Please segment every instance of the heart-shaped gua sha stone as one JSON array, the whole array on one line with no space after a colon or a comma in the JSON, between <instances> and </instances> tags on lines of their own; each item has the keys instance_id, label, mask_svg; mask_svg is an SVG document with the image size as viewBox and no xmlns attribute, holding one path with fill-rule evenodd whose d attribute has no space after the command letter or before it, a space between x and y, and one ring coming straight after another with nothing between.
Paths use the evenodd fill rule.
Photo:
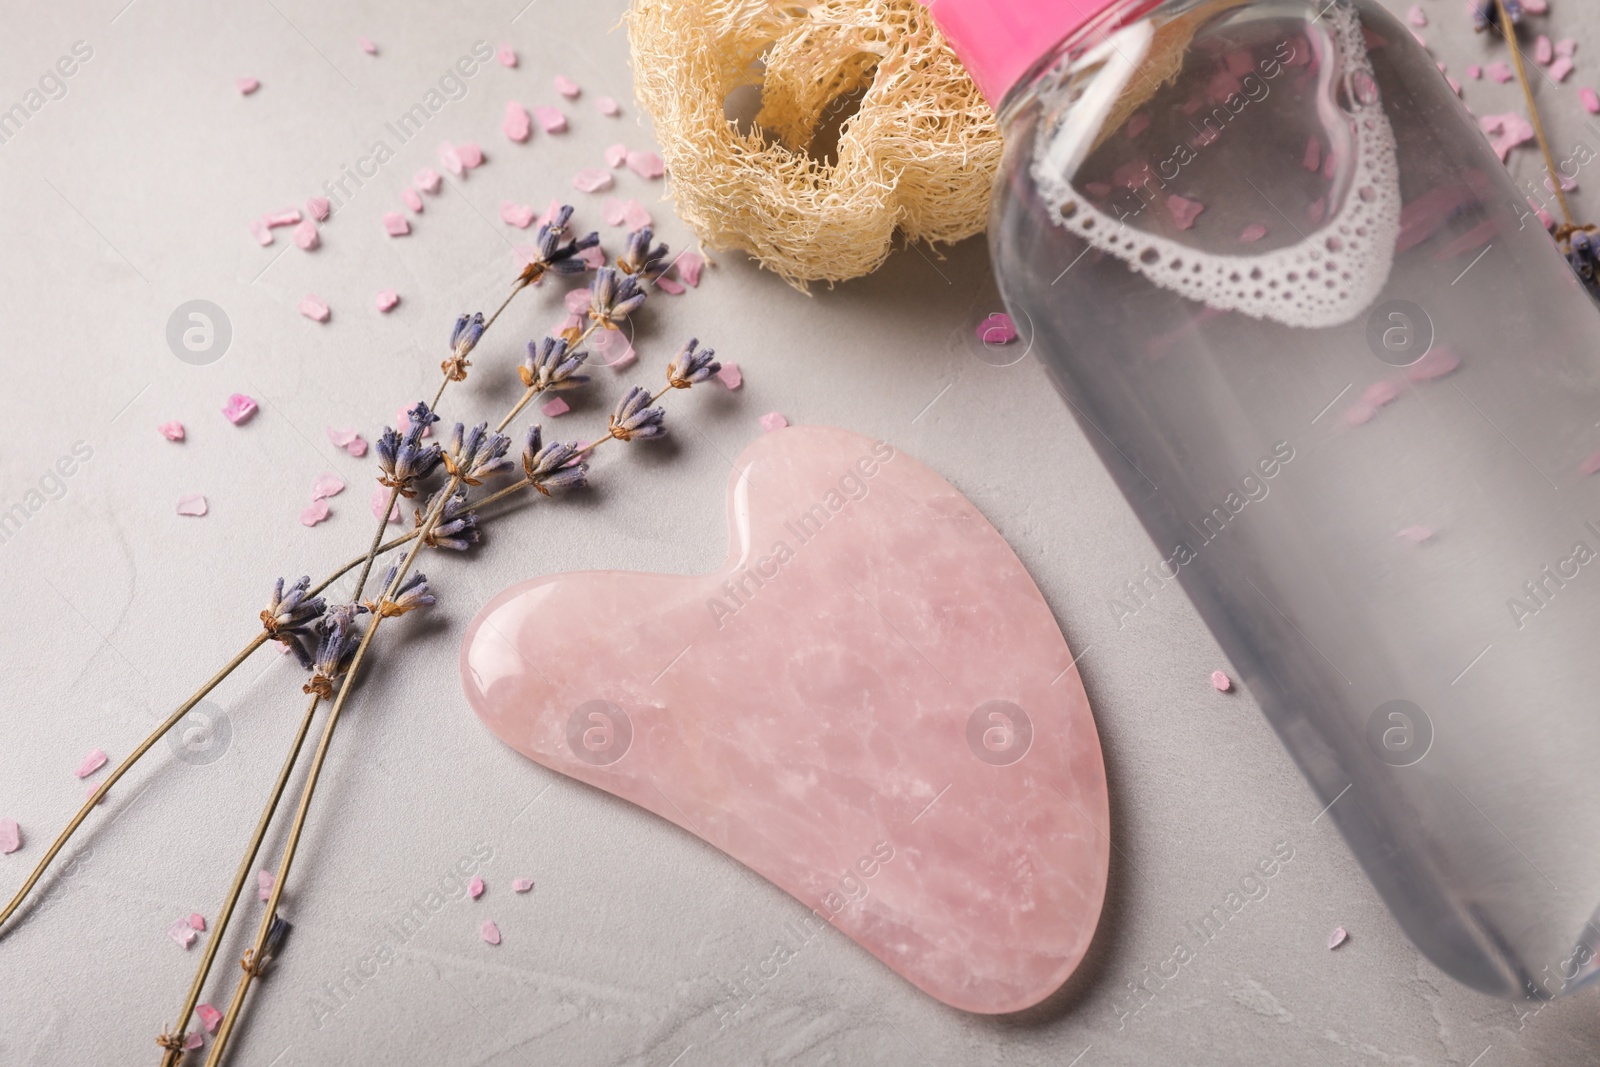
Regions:
<instances>
[{"instance_id":1,"label":"heart-shaped gua sha stone","mask_svg":"<svg viewBox=\"0 0 1600 1067\"><path fill-rule=\"evenodd\" d=\"M633 802L690 831L774 882L879 958L936 999L973 1012L1012 1012L1035 1004L1059 987L1085 954L1100 913L1108 870L1108 805L1101 751L1085 692L1050 609L1008 544L964 497L935 473L889 446L836 428L792 427L762 436L742 454L729 484L730 553L720 571L699 577L599 571L546 576L507 589L478 613L465 636L461 664L466 694L480 718L506 743L541 764Z\"/></svg>"}]
</instances>

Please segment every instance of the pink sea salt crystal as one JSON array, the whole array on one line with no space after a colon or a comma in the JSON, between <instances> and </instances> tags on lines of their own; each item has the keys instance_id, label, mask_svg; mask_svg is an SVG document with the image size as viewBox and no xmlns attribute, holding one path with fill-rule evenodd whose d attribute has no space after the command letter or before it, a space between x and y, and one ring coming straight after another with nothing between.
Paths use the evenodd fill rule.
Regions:
<instances>
[{"instance_id":1,"label":"pink sea salt crystal","mask_svg":"<svg viewBox=\"0 0 1600 1067\"><path fill-rule=\"evenodd\" d=\"M221 412L232 424L239 425L251 418L257 410L257 405L253 399L243 394L234 393L228 397Z\"/></svg>"},{"instance_id":2,"label":"pink sea salt crystal","mask_svg":"<svg viewBox=\"0 0 1600 1067\"><path fill-rule=\"evenodd\" d=\"M1514 112L1486 115L1479 119L1480 128L1489 136L1491 145L1501 160L1505 162L1511 149L1534 139L1535 133L1530 122L1522 116Z\"/></svg>"},{"instance_id":3,"label":"pink sea salt crystal","mask_svg":"<svg viewBox=\"0 0 1600 1067\"><path fill-rule=\"evenodd\" d=\"M1346 931L1342 926L1337 926L1329 935L1327 941L1327 948L1331 950L1335 949L1348 940L1348 935Z\"/></svg>"},{"instance_id":4,"label":"pink sea salt crystal","mask_svg":"<svg viewBox=\"0 0 1600 1067\"><path fill-rule=\"evenodd\" d=\"M1471 64L1466 69L1467 76L1473 80L1477 80L1481 79L1483 72L1481 65L1477 64Z\"/></svg>"},{"instance_id":5,"label":"pink sea salt crystal","mask_svg":"<svg viewBox=\"0 0 1600 1067\"><path fill-rule=\"evenodd\" d=\"M104 784L91 783L85 791L85 796L86 800L93 800ZM96 805L104 802L103 794L99 799L94 801Z\"/></svg>"},{"instance_id":6,"label":"pink sea salt crystal","mask_svg":"<svg viewBox=\"0 0 1600 1067\"><path fill-rule=\"evenodd\" d=\"M1413 4L1407 12L1407 20L1412 26L1421 27L1426 27L1428 23L1427 15L1419 5Z\"/></svg>"},{"instance_id":7,"label":"pink sea salt crystal","mask_svg":"<svg viewBox=\"0 0 1600 1067\"><path fill-rule=\"evenodd\" d=\"M1529 14L1542 15L1548 13L1548 5L1547 0L1522 0L1522 7L1525 13Z\"/></svg>"},{"instance_id":8,"label":"pink sea salt crystal","mask_svg":"<svg viewBox=\"0 0 1600 1067\"><path fill-rule=\"evenodd\" d=\"M464 142L456 148L457 154L465 168L474 169L482 165L485 159L480 145L475 142Z\"/></svg>"},{"instance_id":9,"label":"pink sea salt crystal","mask_svg":"<svg viewBox=\"0 0 1600 1067\"><path fill-rule=\"evenodd\" d=\"M299 518L300 523L307 527L313 527L328 518L330 507L325 499L316 499L301 511Z\"/></svg>"},{"instance_id":10,"label":"pink sea salt crystal","mask_svg":"<svg viewBox=\"0 0 1600 1067\"><path fill-rule=\"evenodd\" d=\"M741 388L742 384L742 373L737 363L727 362L722 364L716 375L717 379L722 383L724 387L731 391Z\"/></svg>"},{"instance_id":11,"label":"pink sea salt crystal","mask_svg":"<svg viewBox=\"0 0 1600 1067\"><path fill-rule=\"evenodd\" d=\"M1266 227L1258 223L1251 223L1242 231L1238 239L1242 243L1253 243L1265 237L1268 231Z\"/></svg>"},{"instance_id":12,"label":"pink sea salt crystal","mask_svg":"<svg viewBox=\"0 0 1600 1067\"><path fill-rule=\"evenodd\" d=\"M311 490L311 500L317 500L334 496L342 492L346 487L345 482L335 474L325 473L316 479Z\"/></svg>"},{"instance_id":13,"label":"pink sea salt crystal","mask_svg":"<svg viewBox=\"0 0 1600 1067\"><path fill-rule=\"evenodd\" d=\"M324 430L329 439L336 447L345 448L357 438L357 432L353 429L341 429L329 427Z\"/></svg>"},{"instance_id":14,"label":"pink sea salt crystal","mask_svg":"<svg viewBox=\"0 0 1600 1067\"><path fill-rule=\"evenodd\" d=\"M192 517L200 517L208 514L208 506L205 496L198 494L179 496L176 508L176 513L181 516Z\"/></svg>"},{"instance_id":15,"label":"pink sea salt crystal","mask_svg":"<svg viewBox=\"0 0 1600 1067\"><path fill-rule=\"evenodd\" d=\"M320 237L315 222L307 218L296 226L293 232L293 239L296 245L303 250L309 251L314 250L320 245Z\"/></svg>"},{"instance_id":16,"label":"pink sea salt crystal","mask_svg":"<svg viewBox=\"0 0 1600 1067\"><path fill-rule=\"evenodd\" d=\"M1515 76L1511 67L1505 61L1497 61L1488 65L1485 69L1488 76L1497 82L1503 84L1510 82Z\"/></svg>"},{"instance_id":17,"label":"pink sea salt crystal","mask_svg":"<svg viewBox=\"0 0 1600 1067\"><path fill-rule=\"evenodd\" d=\"M533 879L525 878L516 878L513 883L513 888L516 893L525 893L531 890L535 884Z\"/></svg>"},{"instance_id":18,"label":"pink sea salt crystal","mask_svg":"<svg viewBox=\"0 0 1600 1067\"><path fill-rule=\"evenodd\" d=\"M502 221L515 227L525 229L532 223L534 216L534 209L528 205L502 201L499 210L500 217Z\"/></svg>"},{"instance_id":19,"label":"pink sea salt crystal","mask_svg":"<svg viewBox=\"0 0 1600 1067\"><path fill-rule=\"evenodd\" d=\"M484 920L480 926L480 938L489 945L499 945L501 941L501 935L498 927L493 920Z\"/></svg>"},{"instance_id":20,"label":"pink sea salt crystal","mask_svg":"<svg viewBox=\"0 0 1600 1067\"><path fill-rule=\"evenodd\" d=\"M1124 128L1125 135L1131 139L1135 139L1145 132L1151 125L1150 115L1144 111L1139 111L1132 115Z\"/></svg>"},{"instance_id":21,"label":"pink sea salt crystal","mask_svg":"<svg viewBox=\"0 0 1600 1067\"><path fill-rule=\"evenodd\" d=\"M13 819L7 818L0 818L0 854L9 854L18 850L22 842L19 824Z\"/></svg>"},{"instance_id":22,"label":"pink sea salt crystal","mask_svg":"<svg viewBox=\"0 0 1600 1067\"><path fill-rule=\"evenodd\" d=\"M653 151L641 151L629 150L625 161L628 168L632 170L642 178L649 179L656 179L662 177L664 173L664 162L659 154Z\"/></svg>"},{"instance_id":23,"label":"pink sea salt crystal","mask_svg":"<svg viewBox=\"0 0 1600 1067\"><path fill-rule=\"evenodd\" d=\"M1000 534L953 486L905 452L835 428L803 426L757 437L733 465L729 481L730 544L723 567L697 575L582 572L544 576L502 592L468 627L461 653L460 683L483 724L509 746L546 767L607 791L687 829L706 828L710 842L801 900L927 994L967 1012L1004 1013L1034 1005L1057 989L1082 959L1099 919L1110 853L1104 769L1087 699L1052 611ZM713 618L705 603L780 540L791 546L780 577L761 586L735 616ZM824 532L800 544L784 525L827 498L842 504ZM587 733L569 746L566 723L588 701ZM837 494L841 478L871 487L846 503ZM996 678L1010 679L1018 688L996 697ZM943 722L946 730L918 733L922 721ZM930 565L933 560L961 560L958 571ZM785 624L758 627L747 611ZM626 695L649 687L648 706ZM623 605L650 604L630 617Z\"/></svg>"},{"instance_id":24,"label":"pink sea salt crystal","mask_svg":"<svg viewBox=\"0 0 1600 1067\"><path fill-rule=\"evenodd\" d=\"M662 291L672 295L682 295L687 291L685 287L670 277L663 275L655 279L655 285Z\"/></svg>"},{"instance_id":25,"label":"pink sea salt crystal","mask_svg":"<svg viewBox=\"0 0 1600 1067\"><path fill-rule=\"evenodd\" d=\"M1434 537L1434 532L1430 527L1419 525L1413 525L1401 529L1395 534L1398 538L1409 541L1414 544L1420 544Z\"/></svg>"},{"instance_id":26,"label":"pink sea salt crystal","mask_svg":"<svg viewBox=\"0 0 1600 1067\"><path fill-rule=\"evenodd\" d=\"M1556 55L1571 58L1575 53L1577 43L1575 39L1571 38L1565 38L1556 42L1554 46L1554 51Z\"/></svg>"},{"instance_id":27,"label":"pink sea salt crystal","mask_svg":"<svg viewBox=\"0 0 1600 1067\"><path fill-rule=\"evenodd\" d=\"M1592 475L1600 471L1600 452L1596 452L1583 461L1579 468L1581 473L1585 475Z\"/></svg>"},{"instance_id":28,"label":"pink sea salt crystal","mask_svg":"<svg viewBox=\"0 0 1600 1067\"><path fill-rule=\"evenodd\" d=\"M194 1031L186 1034L183 1043L183 1047L185 1051L189 1051L200 1048L204 1044L204 1039L202 1035L199 1031Z\"/></svg>"},{"instance_id":29,"label":"pink sea salt crystal","mask_svg":"<svg viewBox=\"0 0 1600 1067\"><path fill-rule=\"evenodd\" d=\"M1553 43L1547 35L1541 34L1536 37L1534 49L1534 57L1537 62L1544 65L1549 65L1555 56Z\"/></svg>"},{"instance_id":30,"label":"pink sea salt crystal","mask_svg":"<svg viewBox=\"0 0 1600 1067\"><path fill-rule=\"evenodd\" d=\"M368 448L368 443L364 438L357 436L345 446L347 453L353 457L360 458L366 455Z\"/></svg>"},{"instance_id":31,"label":"pink sea salt crystal","mask_svg":"<svg viewBox=\"0 0 1600 1067\"><path fill-rule=\"evenodd\" d=\"M589 269L594 270L606 265L605 251L599 245L593 245L580 251L578 257Z\"/></svg>"},{"instance_id":32,"label":"pink sea salt crystal","mask_svg":"<svg viewBox=\"0 0 1600 1067\"><path fill-rule=\"evenodd\" d=\"M620 371L636 362L637 356L627 337L619 331L611 330L600 330L591 336L588 343L591 350L590 362L610 367L614 371Z\"/></svg>"},{"instance_id":33,"label":"pink sea salt crystal","mask_svg":"<svg viewBox=\"0 0 1600 1067\"><path fill-rule=\"evenodd\" d=\"M618 143L610 146L604 151L604 158L608 166L614 169L623 166L626 162L629 150L625 144Z\"/></svg>"},{"instance_id":34,"label":"pink sea salt crystal","mask_svg":"<svg viewBox=\"0 0 1600 1067\"><path fill-rule=\"evenodd\" d=\"M406 186L401 189L401 199L414 214L421 214L424 210L424 204L418 191L410 186Z\"/></svg>"},{"instance_id":35,"label":"pink sea salt crystal","mask_svg":"<svg viewBox=\"0 0 1600 1067\"><path fill-rule=\"evenodd\" d=\"M204 932L207 926L204 916L198 913L191 913L187 920L188 924L193 931Z\"/></svg>"},{"instance_id":36,"label":"pink sea salt crystal","mask_svg":"<svg viewBox=\"0 0 1600 1067\"><path fill-rule=\"evenodd\" d=\"M1444 346L1436 346L1428 351L1422 358L1405 369L1406 376L1410 381L1419 382L1435 380L1451 373L1460 366L1461 360L1454 352Z\"/></svg>"},{"instance_id":37,"label":"pink sea salt crystal","mask_svg":"<svg viewBox=\"0 0 1600 1067\"><path fill-rule=\"evenodd\" d=\"M536 106L533 110L534 115L546 133L558 133L566 131L568 127L567 118L560 109L552 106Z\"/></svg>"},{"instance_id":38,"label":"pink sea salt crystal","mask_svg":"<svg viewBox=\"0 0 1600 1067\"><path fill-rule=\"evenodd\" d=\"M632 230L653 226L653 219L651 215L638 201L630 199L624 203L623 225Z\"/></svg>"},{"instance_id":39,"label":"pink sea salt crystal","mask_svg":"<svg viewBox=\"0 0 1600 1067\"><path fill-rule=\"evenodd\" d=\"M376 55L378 51L377 45L371 40L364 36L358 38L358 46L364 52L370 55Z\"/></svg>"},{"instance_id":40,"label":"pink sea salt crystal","mask_svg":"<svg viewBox=\"0 0 1600 1067\"><path fill-rule=\"evenodd\" d=\"M516 101L508 101L505 107L502 123L502 131L509 140L519 143L526 142L531 134L531 115L523 105Z\"/></svg>"},{"instance_id":41,"label":"pink sea salt crystal","mask_svg":"<svg viewBox=\"0 0 1600 1067\"><path fill-rule=\"evenodd\" d=\"M1009 315L1003 312L993 312L979 323L976 329L977 340L986 345L1006 344L1015 340L1018 335L1014 322Z\"/></svg>"},{"instance_id":42,"label":"pink sea salt crystal","mask_svg":"<svg viewBox=\"0 0 1600 1067\"><path fill-rule=\"evenodd\" d=\"M1216 690L1220 692L1227 692L1231 690L1232 686L1232 682L1226 673L1220 670L1214 670L1210 677L1211 683Z\"/></svg>"},{"instance_id":43,"label":"pink sea salt crystal","mask_svg":"<svg viewBox=\"0 0 1600 1067\"><path fill-rule=\"evenodd\" d=\"M1169 213L1180 230L1187 230L1192 228L1197 217L1204 209L1204 205L1200 203L1175 194L1167 197L1166 204Z\"/></svg>"},{"instance_id":44,"label":"pink sea salt crystal","mask_svg":"<svg viewBox=\"0 0 1600 1067\"><path fill-rule=\"evenodd\" d=\"M274 243L274 237L269 226L262 219L253 220L248 224L250 231L261 246L268 246Z\"/></svg>"},{"instance_id":45,"label":"pink sea salt crystal","mask_svg":"<svg viewBox=\"0 0 1600 1067\"><path fill-rule=\"evenodd\" d=\"M573 186L581 192L590 193L599 192L610 188L614 185L614 180L609 170L598 168L587 168L577 172L572 181Z\"/></svg>"},{"instance_id":46,"label":"pink sea salt crystal","mask_svg":"<svg viewBox=\"0 0 1600 1067\"><path fill-rule=\"evenodd\" d=\"M418 189L431 195L439 193L443 176L431 168L422 168L413 178L413 183Z\"/></svg>"},{"instance_id":47,"label":"pink sea salt crystal","mask_svg":"<svg viewBox=\"0 0 1600 1067\"><path fill-rule=\"evenodd\" d=\"M542 413L548 417L555 418L570 411L570 407L566 401L559 397L557 397L540 406Z\"/></svg>"},{"instance_id":48,"label":"pink sea salt crystal","mask_svg":"<svg viewBox=\"0 0 1600 1067\"><path fill-rule=\"evenodd\" d=\"M517 54L509 43L503 43L498 47L496 55L499 62L504 66L508 68L514 68L518 66L518 59Z\"/></svg>"},{"instance_id":49,"label":"pink sea salt crystal","mask_svg":"<svg viewBox=\"0 0 1600 1067\"><path fill-rule=\"evenodd\" d=\"M1455 94L1461 96L1463 91L1461 84L1452 76L1447 75L1446 78L1447 83Z\"/></svg>"},{"instance_id":50,"label":"pink sea salt crystal","mask_svg":"<svg viewBox=\"0 0 1600 1067\"><path fill-rule=\"evenodd\" d=\"M241 77L236 79L236 86L241 95L248 95L252 94L258 90L260 86L259 79L252 77Z\"/></svg>"},{"instance_id":51,"label":"pink sea salt crystal","mask_svg":"<svg viewBox=\"0 0 1600 1067\"><path fill-rule=\"evenodd\" d=\"M166 932L177 944L186 949L190 947L196 938L196 933L184 919L178 919L169 926Z\"/></svg>"},{"instance_id":52,"label":"pink sea salt crystal","mask_svg":"<svg viewBox=\"0 0 1600 1067\"><path fill-rule=\"evenodd\" d=\"M382 518L385 506L390 498L390 489L379 484L374 489L370 503L370 510L375 518ZM399 503L397 499L391 508L387 520L390 524L402 522Z\"/></svg>"},{"instance_id":53,"label":"pink sea salt crystal","mask_svg":"<svg viewBox=\"0 0 1600 1067\"><path fill-rule=\"evenodd\" d=\"M1397 381L1391 378L1382 378L1367 387L1360 396L1360 402L1367 404L1375 408L1386 405L1398 397L1401 391L1401 386Z\"/></svg>"},{"instance_id":54,"label":"pink sea salt crystal","mask_svg":"<svg viewBox=\"0 0 1600 1067\"><path fill-rule=\"evenodd\" d=\"M621 110L620 106L615 99L609 96L601 96L595 100L597 109L603 115L609 117L615 117L620 115Z\"/></svg>"},{"instance_id":55,"label":"pink sea salt crystal","mask_svg":"<svg viewBox=\"0 0 1600 1067\"><path fill-rule=\"evenodd\" d=\"M387 212L382 217L383 226L388 235L395 237L408 235L411 231L410 223L404 216L397 212Z\"/></svg>"},{"instance_id":56,"label":"pink sea salt crystal","mask_svg":"<svg viewBox=\"0 0 1600 1067\"><path fill-rule=\"evenodd\" d=\"M387 312L393 309L399 302L399 297L395 289L380 290L375 297L375 306L381 312Z\"/></svg>"},{"instance_id":57,"label":"pink sea salt crystal","mask_svg":"<svg viewBox=\"0 0 1600 1067\"><path fill-rule=\"evenodd\" d=\"M298 309L302 315L320 323L328 322L332 311L326 301L313 294L307 294L298 305Z\"/></svg>"},{"instance_id":58,"label":"pink sea salt crystal","mask_svg":"<svg viewBox=\"0 0 1600 1067\"><path fill-rule=\"evenodd\" d=\"M557 74L553 79L553 86L560 95L569 99L575 99L580 95L581 89L579 85L565 76Z\"/></svg>"},{"instance_id":59,"label":"pink sea salt crystal","mask_svg":"<svg viewBox=\"0 0 1600 1067\"><path fill-rule=\"evenodd\" d=\"M221 1012L209 1003L203 1003L196 1006L195 1012L198 1016L207 1033L214 1033L223 1016Z\"/></svg>"},{"instance_id":60,"label":"pink sea salt crystal","mask_svg":"<svg viewBox=\"0 0 1600 1067\"><path fill-rule=\"evenodd\" d=\"M1562 82L1570 75L1574 68L1573 60L1565 56L1559 56L1555 60L1548 69L1549 78L1557 82Z\"/></svg>"},{"instance_id":61,"label":"pink sea salt crystal","mask_svg":"<svg viewBox=\"0 0 1600 1067\"><path fill-rule=\"evenodd\" d=\"M291 208L265 217L263 220L268 227L281 227L294 226L300 223L303 217L298 209Z\"/></svg>"},{"instance_id":62,"label":"pink sea salt crystal","mask_svg":"<svg viewBox=\"0 0 1600 1067\"><path fill-rule=\"evenodd\" d=\"M788 420L779 412L770 412L761 416L759 421L764 431L769 433L789 426Z\"/></svg>"},{"instance_id":63,"label":"pink sea salt crystal","mask_svg":"<svg viewBox=\"0 0 1600 1067\"><path fill-rule=\"evenodd\" d=\"M698 288L705 262L704 257L694 252L685 252L678 257L675 263L675 269L678 276L684 283L691 287Z\"/></svg>"},{"instance_id":64,"label":"pink sea salt crystal","mask_svg":"<svg viewBox=\"0 0 1600 1067\"><path fill-rule=\"evenodd\" d=\"M275 876L273 872L265 870L260 870L257 877L258 887L258 896L261 901L267 901L270 897L275 885Z\"/></svg>"},{"instance_id":65,"label":"pink sea salt crystal","mask_svg":"<svg viewBox=\"0 0 1600 1067\"><path fill-rule=\"evenodd\" d=\"M571 314L580 315L586 312L590 303L590 294L588 288L576 288L568 291L563 298L564 307Z\"/></svg>"},{"instance_id":66,"label":"pink sea salt crystal","mask_svg":"<svg viewBox=\"0 0 1600 1067\"><path fill-rule=\"evenodd\" d=\"M1581 103L1590 114L1600 114L1600 95L1592 87L1584 87L1579 94Z\"/></svg>"},{"instance_id":67,"label":"pink sea salt crystal","mask_svg":"<svg viewBox=\"0 0 1600 1067\"><path fill-rule=\"evenodd\" d=\"M160 424L157 428L161 435L170 441L179 442L184 441L186 436L185 429L181 422L170 421Z\"/></svg>"},{"instance_id":68,"label":"pink sea salt crystal","mask_svg":"<svg viewBox=\"0 0 1600 1067\"><path fill-rule=\"evenodd\" d=\"M1322 160L1322 148L1319 140L1314 135L1308 141L1302 162L1302 167L1308 171L1315 172L1320 171Z\"/></svg>"},{"instance_id":69,"label":"pink sea salt crystal","mask_svg":"<svg viewBox=\"0 0 1600 1067\"><path fill-rule=\"evenodd\" d=\"M626 204L622 199L615 197L607 197L603 204L601 213L603 221L609 226L622 226L626 217Z\"/></svg>"},{"instance_id":70,"label":"pink sea salt crystal","mask_svg":"<svg viewBox=\"0 0 1600 1067\"><path fill-rule=\"evenodd\" d=\"M331 202L328 198L320 196L312 196L306 200L306 210L309 216L318 221L326 221L331 215Z\"/></svg>"},{"instance_id":71,"label":"pink sea salt crystal","mask_svg":"<svg viewBox=\"0 0 1600 1067\"><path fill-rule=\"evenodd\" d=\"M485 885L481 877L474 877L469 881L468 888L468 893L471 898L476 899L481 896L485 889Z\"/></svg>"}]
</instances>

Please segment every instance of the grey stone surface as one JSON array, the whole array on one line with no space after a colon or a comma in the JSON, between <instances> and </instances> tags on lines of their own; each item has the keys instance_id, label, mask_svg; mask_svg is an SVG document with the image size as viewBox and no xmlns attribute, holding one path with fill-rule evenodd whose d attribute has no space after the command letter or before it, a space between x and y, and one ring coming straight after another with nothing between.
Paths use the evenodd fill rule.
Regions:
<instances>
[{"instance_id":1,"label":"grey stone surface","mask_svg":"<svg viewBox=\"0 0 1600 1067\"><path fill-rule=\"evenodd\" d=\"M1421 958L1396 927L1248 696L1211 691L1221 653L1175 587L1119 626L1105 598L1157 555L1030 356L1003 368L985 362L972 328L998 304L981 240L940 257L904 250L875 276L805 297L730 255L687 297L657 299L636 340L645 377L692 331L746 370L744 391L686 398L671 445L598 463L593 494L499 519L474 557L428 561L442 605L386 648L340 732L286 905L297 927L290 952L256 992L234 1061L245 1066L374 1063L1075 1065L1193 1063L1533 1065L1594 1062L1600 1029L1591 995L1533 1010L1463 990ZM431 383L453 315L497 300L521 235L497 221L498 203L572 196L596 226L601 198L572 193L568 178L616 140L646 148L651 137L631 99L621 0L424 4L111 0L7 7L0 42L0 105L10 107L80 40L94 53L0 150L0 303L9 432L0 456L0 508L46 498L0 545L0 814L22 822L25 848L0 860L0 893L9 892L84 798L73 768L95 746L117 759L249 636L273 577L324 571L354 554L368 534L372 464L334 449L325 426L376 427ZM675 826L522 760L478 726L456 685L457 639L472 611L512 581L567 568L703 571L723 557L725 473L766 410L884 437L946 475L1011 539L1082 659L1109 766L1115 848L1109 898L1091 956L1063 992L1021 1018L975 1018L932 1002L841 935L795 938L803 906ZM216 907L303 705L293 664L264 651L211 697L213 749L159 746L98 811L20 922L0 935L0 1064L150 1062L198 959L163 934L174 918ZM325 228L320 251L255 245L246 221L304 200L383 139L396 153ZM511 386L501 367L561 316L557 291L524 300L480 350L480 373L450 399L450 412L497 410ZM390 240L378 220L443 139L481 141L490 162L428 203L410 238ZM1577 0L1554 0L1553 35L1580 38L1578 74L1544 91L1557 144L1600 141L1576 99L1600 40ZM1195 920L1280 845L1294 858L1177 976L1150 981ZM479 70L410 144L385 128L479 42L516 44L523 65ZM176 359L165 338L172 310L197 298L218 304L232 323L229 351L205 366ZM582 83L569 134L512 146L498 132L505 100L555 104L554 73ZM1429 38L1454 75L1492 55L1452 0L1424 0ZM396 928L465 859L485 876L489 892ZM326 470L351 482L321 527L298 524L311 482ZM225 1002L258 905L252 894L206 999ZM674 246L687 237L652 184L622 173L619 194L649 201ZM1479 113L1516 109L1515 87L1474 81L1466 98ZM563 426L592 426L628 374L578 402ZM255 421L235 429L218 410L236 390L262 402ZM746 970L771 973L724 1026L731 986ZM308 291L328 299L334 318L320 327L294 310ZM49 473L81 441L93 454L58 482ZM206 518L173 514L183 493L206 494ZM477 939L481 919L497 920L505 941L492 951ZM156 435L167 418L189 426L182 446ZM381 317L372 295L392 286L403 303ZM763 964L784 940L797 952L775 973ZM595 113L600 93L625 103L617 121ZM1323 946L1335 924L1352 933L1336 953ZM232 81L247 74L263 88L242 99Z\"/></svg>"}]
</instances>

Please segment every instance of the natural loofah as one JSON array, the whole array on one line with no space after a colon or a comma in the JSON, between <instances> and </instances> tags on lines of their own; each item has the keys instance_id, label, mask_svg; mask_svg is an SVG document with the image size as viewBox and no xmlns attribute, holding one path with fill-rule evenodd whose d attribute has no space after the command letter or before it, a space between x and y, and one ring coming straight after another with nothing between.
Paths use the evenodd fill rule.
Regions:
<instances>
[{"instance_id":1,"label":"natural loofah","mask_svg":"<svg viewBox=\"0 0 1600 1067\"><path fill-rule=\"evenodd\" d=\"M653 121L679 214L709 247L745 249L793 285L844 280L872 272L888 257L897 227L909 241L954 242L985 229L991 185L1003 146L992 112L917 0L820 0L808 6L781 0L635 0L627 19L639 103ZM841 127L835 162L820 161L807 152L836 102L860 95L859 111ZM743 134L723 110L730 91L760 83L763 101L754 129Z\"/></svg>"}]
</instances>

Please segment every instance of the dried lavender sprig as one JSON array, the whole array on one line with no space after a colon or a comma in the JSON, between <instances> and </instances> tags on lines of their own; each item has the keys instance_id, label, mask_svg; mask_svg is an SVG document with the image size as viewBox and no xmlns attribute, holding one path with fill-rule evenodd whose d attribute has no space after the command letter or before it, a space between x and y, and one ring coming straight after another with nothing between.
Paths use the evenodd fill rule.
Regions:
<instances>
[{"instance_id":1,"label":"dried lavender sprig","mask_svg":"<svg viewBox=\"0 0 1600 1067\"><path fill-rule=\"evenodd\" d=\"M670 265L668 261L669 248L665 243L652 246L654 235L653 229L647 226L629 233L626 238L624 252L616 258L616 267L626 274L648 281L653 281L666 271Z\"/></svg>"},{"instance_id":2,"label":"dried lavender sprig","mask_svg":"<svg viewBox=\"0 0 1600 1067\"><path fill-rule=\"evenodd\" d=\"M690 338L667 367L668 383L672 388L683 389L707 381L721 370L721 365L714 360L715 349L697 349L698 338Z\"/></svg>"}]
</instances>

